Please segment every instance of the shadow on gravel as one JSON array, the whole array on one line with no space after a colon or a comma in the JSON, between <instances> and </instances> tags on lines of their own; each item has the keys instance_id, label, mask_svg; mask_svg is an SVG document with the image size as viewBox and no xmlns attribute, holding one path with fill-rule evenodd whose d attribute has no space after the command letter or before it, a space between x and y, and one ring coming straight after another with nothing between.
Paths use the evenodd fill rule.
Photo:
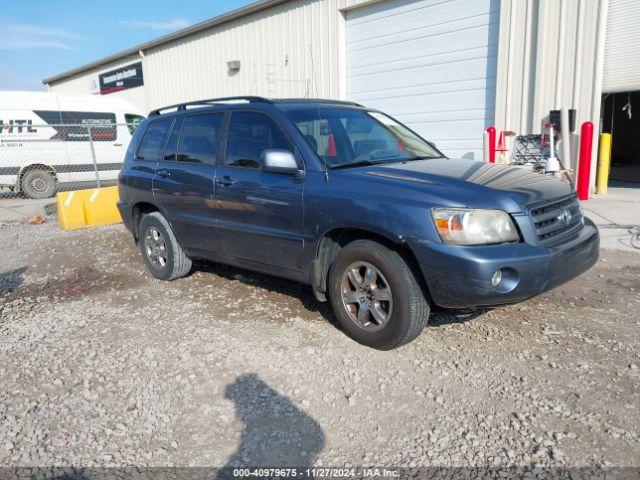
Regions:
<instances>
[{"instance_id":1,"label":"shadow on gravel","mask_svg":"<svg viewBox=\"0 0 640 480\"><path fill-rule=\"evenodd\" d=\"M11 293L16 290L22 285L23 281L22 274L27 270L26 266L6 272L0 273L0 296L6 295Z\"/></svg>"},{"instance_id":2,"label":"shadow on gravel","mask_svg":"<svg viewBox=\"0 0 640 480\"><path fill-rule=\"evenodd\" d=\"M57 302L70 301L89 296L97 293L126 291L140 285L141 280L131 275L106 273L95 268L89 267L70 269L62 275L45 280L47 281L27 285L16 291L23 283L22 274L27 268L23 268L0 274L0 296L6 296L11 299L20 298L27 298L47 296L52 300Z\"/></svg>"},{"instance_id":3,"label":"shadow on gravel","mask_svg":"<svg viewBox=\"0 0 640 480\"><path fill-rule=\"evenodd\" d=\"M456 310L446 309L435 306L432 309L427 328L431 327L434 328L452 324L460 324L472 321L483 314L490 310L490 308L485 307L473 309L461 310Z\"/></svg>"},{"instance_id":4,"label":"shadow on gravel","mask_svg":"<svg viewBox=\"0 0 640 480\"><path fill-rule=\"evenodd\" d=\"M197 260L194 266L196 270L213 274L230 281L234 280L269 291L299 299L304 309L313 313L319 313L323 318L340 331L342 330L333 312L329 302L320 302L316 300L309 286L292 281L232 266L201 260ZM490 310L490 307L481 307L474 309L458 310L446 309L433 305L427 327L439 327L451 324L464 323L471 321Z\"/></svg>"},{"instance_id":5,"label":"shadow on gravel","mask_svg":"<svg viewBox=\"0 0 640 480\"><path fill-rule=\"evenodd\" d=\"M320 302L316 300L312 292L311 287L300 283L269 275L247 270L237 267L211 262L204 260L197 260L193 269L203 272L211 273L231 281L236 280L248 285L256 287L272 292L296 298L301 302L303 308L309 312L318 313L336 328L341 329L336 318L333 313L329 302Z\"/></svg>"},{"instance_id":6,"label":"shadow on gravel","mask_svg":"<svg viewBox=\"0 0 640 480\"><path fill-rule=\"evenodd\" d=\"M261 467L312 467L317 456L324 448L325 439L323 430L314 419L295 405L291 400L272 389L255 374L244 374L237 377L234 383L227 385L225 392L225 398L234 402L236 419L245 424L238 450L230 457L225 466L220 472L217 478L228 478L227 474L234 468Z\"/></svg>"}]
</instances>

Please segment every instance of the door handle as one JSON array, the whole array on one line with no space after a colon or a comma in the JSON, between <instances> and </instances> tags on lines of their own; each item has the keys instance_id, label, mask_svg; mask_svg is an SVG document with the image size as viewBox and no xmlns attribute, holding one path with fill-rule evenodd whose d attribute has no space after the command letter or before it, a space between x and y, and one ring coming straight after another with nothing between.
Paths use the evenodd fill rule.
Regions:
<instances>
[{"instance_id":1,"label":"door handle","mask_svg":"<svg viewBox=\"0 0 640 480\"><path fill-rule=\"evenodd\" d=\"M171 173L168 169L161 169L157 171L156 174L161 177L168 177L172 174Z\"/></svg>"},{"instance_id":2,"label":"door handle","mask_svg":"<svg viewBox=\"0 0 640 480\"><path fill-rule=\"evenodd\" d=\"M217 178L216 180L216 184L225 187L233 185L237 183L228 176L223 176L225 177Z\"/></svg>"},{"instance_id":3,"label":"door handle","mask_svg":"<svg viewBox=\"0 0 640 480\"><path fill-rule=\"evenodd\" d=\"M114 143L113 146L119 147L124 145L121 143Z\"/></svg>"}]
</instances>

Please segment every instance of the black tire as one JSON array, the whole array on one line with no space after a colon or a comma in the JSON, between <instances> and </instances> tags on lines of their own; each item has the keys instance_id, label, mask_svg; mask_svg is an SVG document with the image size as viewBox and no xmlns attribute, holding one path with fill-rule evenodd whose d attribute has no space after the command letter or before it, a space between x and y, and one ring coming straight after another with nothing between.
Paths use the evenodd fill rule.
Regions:
<instances>
[{"instance_id":1,"label":"black tire","mask_svg":"<svg viewBox=\"0 0 640 480\"><path fill-rule=\"evenodd\" d=\"M56 190L56 179L53 173L48 170L40 168L31 168L26 170L21 179L21 191L25 197L33 199L44 199L54 197Z\"/></svg>"},{"instance_id":2,"label":"black tire","mask_svg":"<svg viewBox=\"0 0 640 480\"><path fill-rule=\"evenodd\" d=\"M138 244L145 264L150 273L156 278L169 281L186 276L192 268L192 261L188 258L179 244L168 222L160 212L154 212L144 215L141 219L138 229L139 239ZM161 242L154 238L156 231L160 236ZM164 258L164 264L159 258ZM151 254L147 249L152 248ZM158 245L165 245L163 249Z\"/></svg>"},{"instance_id":3,"label":"black tire","mask_svg":"<svg viewBox=\"0 0 640 480\"><path fill-rule=\"evenodd\" d=\"M333 310L341 326L349 336L361 344L382 350L388 350L400 347L418 337L427 323L430 307L419 281L408 263L401 254L379 243L369 240L358 240L350 243L340 250L330 268L329 277L329 294ZM361 305L346 305L347 300L343 296L343 290L356 295L360 295L355 291L348 291L354 286L348 274L351 270L357 272L360 264L363 272L370 266L377 270L376 277L379 284L370 291L385 290L384 285L388 284L392 300L388 302L382 301L377 303L381 310L386 310L387 321L376 325L372 312L370 327L360 325L352 316L359 318L354 309L359 313ZM373 305L377 300L374 292L369 302L369 311L373 310Z\"/></svg>"}]
</instances>

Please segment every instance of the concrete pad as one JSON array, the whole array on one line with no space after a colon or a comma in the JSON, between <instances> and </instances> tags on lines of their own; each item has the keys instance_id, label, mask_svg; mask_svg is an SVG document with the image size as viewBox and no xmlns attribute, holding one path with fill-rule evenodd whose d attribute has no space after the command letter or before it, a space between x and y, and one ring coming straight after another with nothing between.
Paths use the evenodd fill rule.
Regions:
<instances>
[{"instance_id":1,"label":"concrete pad","mask_svg":"<svg viewBox=\"0 0 640 480\"><path fill-rule=\"evenodd\" d=\"M38 200L30 199L26 199L19 197L6 197L4 198L0 198L0 221L16 221L25 220L35 215L46 215L45 207L48 205L55 205L55 198Z\"/></svg>"},{"instance_id":2,"label":"concrete pad","mask_svg":"<svg viewBox=\"0 0 640 480\"><path fill-rule=\"evenodd\" d=\"M15 211L10 208L7 208L0 206L0 221L18 221L24 219L24 216L20 213Z\"/></svg>"},{"instance_id":3,"label":"concrete pad","mask_svg":"<svg viewBox=\"0 0 640 480\"><path fill-rule=\"evenodd\" d=\"M602 248L609 248L636 252L640 253L638 249L631 246L630 241L631 235L629 231L634 228L640 228L640 184L628 184L628 186L620 187L610 187L605 195L594 195L589 200L582 202L585 215L595 222L600 231Z\"/></svg>"}]
</instances>

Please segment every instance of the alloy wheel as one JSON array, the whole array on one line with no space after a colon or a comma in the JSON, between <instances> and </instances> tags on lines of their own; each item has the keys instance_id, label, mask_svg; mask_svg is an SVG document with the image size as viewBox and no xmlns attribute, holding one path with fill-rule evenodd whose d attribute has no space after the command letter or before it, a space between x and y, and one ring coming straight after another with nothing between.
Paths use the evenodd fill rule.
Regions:
<instances>
[{"instance_id":1,"label":"alloy wheel","mask_svg":"<svg viewBox=\"0 0 640 480\"><path fill-rule=\"evenodd\" d=\"M168 255L164 238L159 230L152 226L146 229L144 239L145 252L149 260L155 268L162 269L166 266Z\"/></svg>"},{"instance_id":2,"label":"alloy wheel","mask_svg":"<svg viewBox=\"0 0 640 480\"><path fill-rule=\"evenodd\" d=\"M352 321L365 330L373 331L382 329L390 320L393 310L393 296L388 281L379 269L370 263L362 261L351 264L345 271L342 277L341 290L342 303Z\"/></svg>"}]
</instances>

